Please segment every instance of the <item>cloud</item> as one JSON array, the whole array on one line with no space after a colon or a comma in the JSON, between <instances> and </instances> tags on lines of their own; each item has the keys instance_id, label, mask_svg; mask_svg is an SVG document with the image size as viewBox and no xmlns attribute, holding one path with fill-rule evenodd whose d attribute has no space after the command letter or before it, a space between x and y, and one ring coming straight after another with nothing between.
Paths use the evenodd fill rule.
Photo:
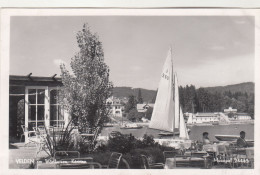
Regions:
<instances>
[{"instance_id":1,"label":"cloud","mask_svg":"<svg viewBox=\"0 0 260 175\"><path fill-rule=\"evenodd\" d=\"M54 59L53 62L55 65L59 67L62 63L63 64L67 65L67 64L64 60L60 59Z\"/></svg>"},{"instance_id":2,"label":"cloud","mask_svg":"<svg viewBox=\"0 0 260 175\"><path fill-rule=\"evenodd\" d=\"M58 67L59 69L60 67L61 66L59 65L64 64L67 70L72 74L73 74L73 72L71 68L70 64L65 61L61 59L54 59L53 61L54 65Z\"/></svg>"}]
</instances>

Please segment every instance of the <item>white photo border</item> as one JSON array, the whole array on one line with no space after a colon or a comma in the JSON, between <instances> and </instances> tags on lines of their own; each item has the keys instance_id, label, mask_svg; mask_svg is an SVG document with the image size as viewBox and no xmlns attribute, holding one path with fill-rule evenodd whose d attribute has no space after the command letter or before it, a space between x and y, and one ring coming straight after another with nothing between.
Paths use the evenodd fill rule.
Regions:
<instances>
[{"instance_id":1,"label":"white photo border","mask_svg":"<svg viewBox=\"0 0 260 175\"><path fill-rule=\"evenodd\" d=\"M63 9L59 8L55 9L21 9L3 9L1 12L1 65L1 88L0 95L1 99L0 110L2 119L1 124L1 141L0 146L1 150L0 163L1 171L5 174L31 174L38 173L36 174L58 173L65 172L60 170L33 170L13 169L9 169L9 150L8 146L9 130L9 79L10 33L10 18L13 16L101 16L105 15L114 16L254 16L255 18L255 95L255 169L204 169L185 169L163 170L90 170L66 170L66 175L71 173L84 174L88 173L93 174L147 174L180 174L189 173L202 175L215 174L224 174L229 173L238 174L258 174L260 171L259 164L260 160L260 156L259 152L256 148L260 148L260 139L257 134L260 133L260 122L258 117L260 113L259 103L260 91L259 93L260 74L258 65L260 65L260 9L81 9Z\"/></svg>"}]
</instances>

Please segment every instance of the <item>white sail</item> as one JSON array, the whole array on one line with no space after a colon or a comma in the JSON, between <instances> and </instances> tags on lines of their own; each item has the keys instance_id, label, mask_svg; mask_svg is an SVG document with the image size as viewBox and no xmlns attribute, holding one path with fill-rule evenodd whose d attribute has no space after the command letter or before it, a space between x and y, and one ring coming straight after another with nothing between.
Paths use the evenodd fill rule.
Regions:
<instances>
[{"instance_id":1,"label":"white sail","mask_svg":"<svg viewBox=\"0 0 260 175\"><path fill-rule=\"evenodd\" d=\"M174 115L173 86L173 65L171 49L170 49L167 56L166 60L164 64L162 73L158 89L156 100L153 111L150 124L149 127L152 128L166 131L173 132L174 130Z\"/></svg>"},{"instance_id":2,"label":"white sail","mask_svg":"<svg viewBox=\"0 0 260 175\"><path fill-rule=\"evenodd\" d=\"M179 130L180 134L179 137L185 139L189 139L189 137L186 125L184 119L183 113L181 107L180 109L180 127L179 128L180 132Z\"/></svg>"},{"instance_id":3,"label":"white sail","mask_svg":"<svg viewBox=\"0 0 260 175\"><path fill-rule=\"evenodd\" d=\"M174 76L174 92L175 96L174 94L175 109L175 128L179 128L180 122L179 117L180 119L180 112L179 108L180 110L179 98L179 94L177 75L175 71Z\"/></svg>"}]
</instances>

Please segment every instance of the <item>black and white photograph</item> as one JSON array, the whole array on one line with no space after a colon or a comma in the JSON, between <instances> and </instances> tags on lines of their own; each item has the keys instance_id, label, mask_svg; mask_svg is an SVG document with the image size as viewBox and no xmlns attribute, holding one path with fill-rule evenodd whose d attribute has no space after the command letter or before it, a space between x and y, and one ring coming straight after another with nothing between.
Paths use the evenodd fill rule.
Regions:
<instances>
[{"instance_id":1,"label":"black and white photograph","mask_svg":"<svg viewBox=\"0 0 260 175\"><path fill-rule=\"evenodd\" d=\"M257 62L259 63L259 33L259 10L213 9L177 9L142 9L134 10L106 9L100 10L96 9L25 9L14 11L6 11L2 15L2 33L5 69L1 73L5 74L6 90L6 104L7 116L5 116L7 132L6 137L8 146L7 161L10 170L15 169L141 169L142 173L156 171L150 169L160 169L161 173L182 170L199 169L203 172L219 169L227 171L235 169L255 170L256 164L254 151L257 122L256 102Z\"/></svg>"}]
</instances>

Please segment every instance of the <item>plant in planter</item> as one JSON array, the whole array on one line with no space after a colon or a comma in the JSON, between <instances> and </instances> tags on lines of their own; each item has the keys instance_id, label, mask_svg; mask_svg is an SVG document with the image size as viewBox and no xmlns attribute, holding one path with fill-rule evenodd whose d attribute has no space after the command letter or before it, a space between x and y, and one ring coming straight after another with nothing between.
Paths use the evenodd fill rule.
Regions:
<instances>
[{"instance_id":1,"label":"plant in planter","mask_svg":"<svg viewBox=\"0 0 260 175\"><path fill-rule=\"evenodd\" d=\"M75 128L71 120L68 125L64 128L64 126L58 131L54 130L54 128L51 128L48 130L44 127L46 135L44 141L44 145L47 149L52 159L54 156L56 151L70 151L77 150L77 148L75 146L75 141L73 131Z\"/></svg>"}]
</instances>

